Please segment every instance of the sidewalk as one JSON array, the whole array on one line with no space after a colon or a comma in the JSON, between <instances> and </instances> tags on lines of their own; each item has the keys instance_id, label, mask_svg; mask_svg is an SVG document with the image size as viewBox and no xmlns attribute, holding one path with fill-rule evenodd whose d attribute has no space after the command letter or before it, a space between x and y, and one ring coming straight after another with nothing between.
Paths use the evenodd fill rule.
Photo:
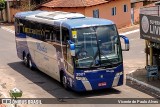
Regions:
<instances>
[{"instance_id":1,"label":"sidewalk","mask_svg":"<svg viewBox=\"0 0 160 107\"><path fill-rule=\"evenodd\" d=\"M145 68L142 69L138 69L133 72L129 74L127 74L126 85L127 85L138 90L150 95L156 98L160 98L160 79L156 78L150 77L149 82L147 76L147 72ZM160 70L159 73L160 75Z\"/></svg>"},{"instance_id":2,"label":"sidewalk","mask_svg":"<svg viewBox=\"0 0 160 107\"><path fill-rule=\"evenodd\" d=\"M139 23L138 25L134 25L127 27L123 27L125 28L118 29L119 34L122 33L123 33L135 30L139 29Z\"/></svg>"},{"instance_id":3,"label":"sidewalk","mask_svg":"<svg viewBox=\"0 0 160 107\"><path fill-rule=\"evenodd\" d=\"M14 23L0 23L0 27L5 27L9 29L14 31L15 30L14 25Z\"/></svg>"}]
</instances>

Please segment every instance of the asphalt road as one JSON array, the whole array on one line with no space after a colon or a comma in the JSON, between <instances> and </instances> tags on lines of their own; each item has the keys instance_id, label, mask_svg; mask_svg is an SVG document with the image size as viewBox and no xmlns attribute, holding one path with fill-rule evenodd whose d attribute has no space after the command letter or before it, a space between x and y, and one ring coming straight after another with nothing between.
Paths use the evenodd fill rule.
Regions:
<instances>
[{"instance_id":1,"label":"asphalt road","mask_svg":"<svg viewBox=\"0 0 160 107\"><path fill-rule=\"evenodd\" d=\"M145 47L145 41L142 39L140 39L140 33L138 32L136 32L131 34L125 35L129 38L130 42L130 50L128 51L124 51L123 53L124 65L125 73L128 73L133 72L131 71L139 68L144 68L146 63L145 60L145 55L144 51Z\"/></svg>"},{"instance_id":2,"label":"asphalt road","mask_svg":"<svg viewBox=\"0 0 160 107\"><path fill-rule=\"evenodd\" d=\"M39 71L33 71L24 66L21 60L17 57L16 52L15 39L14 34L13 34L2 29L0 29L0 47L1 45L0 52L0 84L4 84L4 86L0 88L0 93L4 94L5 97L9 97L9 95L8 91L13 88L16 87L22 90L23 92L23 98L68 98L68 97L81 99L82 98L113 98L152 98L152 97L144 93L131 88L125 85L118 87L97 91L78 93L71 91L67 91L60 85L61 84L43 73ZM137 67L141 66L144 61L143 49L144 45L143 40L139 40L139 33L135 33L133 34L127 35L130 39L131 44L131 48L130 52L123 52L124 54L124 62L126 67L125 69L125 73L131 72L129 71L132 70L132 66ZM128 107L128 106L127 104L108 105L88 104L84 106L94 107L100 107L104 106L115 107L113 106L122 107ZM79 106L83 106L85 105L83 104L75 104L71 105L69 104L65 104L66 107L69 106L69 107L74 106L72 107ZM137 107L151 107L154 105L146 105L139 104L141 105L137 105ZM37 107L53 107L53 105L37 105ZM31 106L35 107L35 105L24 105L19 107L31 107ZM65 106L63 105L55 104L54 107L58 106ZM135 107L135 105L129 105L129 106L134 107ZM159 107L159 105L155 105L153 106L158 107Z\"/></svg>"}]
</instances>

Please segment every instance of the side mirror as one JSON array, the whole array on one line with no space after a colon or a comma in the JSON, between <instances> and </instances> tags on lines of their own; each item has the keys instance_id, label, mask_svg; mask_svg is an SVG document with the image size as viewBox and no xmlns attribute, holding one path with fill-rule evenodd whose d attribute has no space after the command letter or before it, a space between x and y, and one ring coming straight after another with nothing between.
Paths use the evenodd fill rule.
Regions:
<instances>
[{"instance_id":1,"label":"side mirror","mask_svg":"<svg viewBox=\"0 0 160 107\"><path fill-rule=\"evenodd\" d=\"M122 51L129 51L130 46L129 45L129 40L126 36L120 35L118 35L122 38L123 38L125 45L125 49L122 49Z\"/></svg>"},{"instance_id":2,"label":"side mirror","mask_svg":"<svg viewBox=\"0 0 160 107\"><path fill-rule=\"evenodd\" d=\"M71 56L75 56L75 45L70 39L68 42L70 48Z\"/></svg>"}]
</instances>

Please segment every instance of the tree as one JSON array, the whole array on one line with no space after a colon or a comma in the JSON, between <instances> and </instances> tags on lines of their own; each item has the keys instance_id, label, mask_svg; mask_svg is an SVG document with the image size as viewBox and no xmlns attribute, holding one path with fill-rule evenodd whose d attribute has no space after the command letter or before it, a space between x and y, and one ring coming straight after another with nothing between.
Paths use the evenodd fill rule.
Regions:
<instances>
[{"instance_id":1,"label":"tree","mask_svg":"<svg viewBox=\"0 0 160 107\"><path fill-rule=\"evenodd\" d=\"M36 5L36 4L31 2L31 0L24 0L26 1L22 1L21 4L21 10L26 11L32 10Z\"/></svg>"},{"instance_id":2,"label":"tree","mask_svg":"<svg viewBox=\"0 0 160 107\"><path fill-rule=\"evenodd\" d=\"M0 8L2 20L3 20L3 15L2 10L5 9L5 0L0 0Z\"/></svg>"}]
</instances>

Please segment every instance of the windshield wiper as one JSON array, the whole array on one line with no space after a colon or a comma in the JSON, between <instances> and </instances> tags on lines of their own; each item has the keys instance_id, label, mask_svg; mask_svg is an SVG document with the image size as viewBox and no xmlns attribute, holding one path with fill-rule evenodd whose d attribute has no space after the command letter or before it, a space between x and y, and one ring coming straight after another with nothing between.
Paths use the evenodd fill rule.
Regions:
<instances>
[{"instance_id":1,"label":"windshield wiper","mask_svg":"<svg viewBox=\"0 0 160 107\"><path fill-rule=\"evenodd\" d=\"M105 56L105 55L101 50L100 53L110 64L111 65L113 65L113 63L109 60L107 56ZM94 58L89 67L90 69L93 65L95 60L96 60L98 53L98 49L94 57L92 58ZM102 60L101 63L100 65L102 65ZM99 64L99 63L98 62L98 64Z\"/></svg>"},{"instance_id":2,"label":"windshield wiper","mask_svg":"<svg viewBox=\"0 0 160 107\"><path fill-rule=\"evenodd\" d=\"M98 54L98 50L97 49L95 56L94 54L93 60L90 65L89 68L91 68L93 66L94 62L96 59Z\"/></svg>"},{"instance_id":3,"label":"windshield wiper","mask_svg":"<svg viewBox=\"0 0 160 107\"><path fill-rule=\"evenodd\" d=\"M105 54L101 51L100 50L100 54L104 56L104 58L111 64L109 65L113 65L113 64L109 59L106 55L105 57ZM102 61L101 60L101 62L102 62Z\"/></svg>"}]
</instances>

